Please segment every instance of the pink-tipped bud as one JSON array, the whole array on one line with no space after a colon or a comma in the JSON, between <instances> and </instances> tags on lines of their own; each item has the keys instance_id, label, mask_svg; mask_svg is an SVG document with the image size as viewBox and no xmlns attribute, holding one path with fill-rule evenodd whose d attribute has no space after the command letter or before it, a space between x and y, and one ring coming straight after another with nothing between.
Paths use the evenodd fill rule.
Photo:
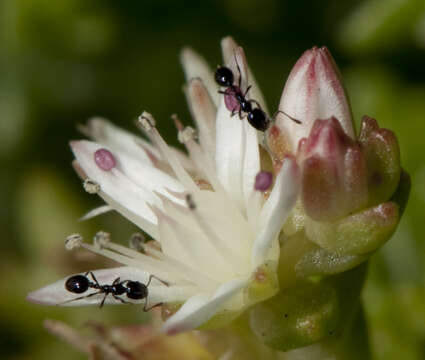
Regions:
<instances>
[{"instance_id":1,"label":"pink-tipped bud","mask_svg":"<svg viewBox=\"0 0 425 360\"><path fill-rule=\"evenodd\" d=\"M302 201L307 214L313 219L319 221L330 221L340 218L363 208L367 205L368 197L367 174L366 161L360 144L345 133L339 121L335 117L324 120L316 120L308 138L302 139L299 144L298 157L302 170Z\"/></svg>"},{"instance_id":2,"label":"pink-tipped bud","mask_svg":"<svg viewBox=\"0 0 425 360\"><path fill-rule=\"evenodd\" d=\"M346 134L351 138L355 137L350 106L336 65L330 53L326 47L319 48L315 47L304 53L294 66L287 80L279 105L279 109L292 117L300 120L303 124L298 124L283 116L279 116L276 121L276 125L284 139L280 141L273 139L274 144L282 144L286 147L285 151L279 148L273 150L279 157L286 152L295 152L300 140L308 135L316 119L323 119L334 117L339 121Z\"/></svg>"},{"instance_id":3,"label":"pink-tipped bud","mask_svg":"<svg viewBox=\"0 0 425 360\"><path fill-rule=\"evenodd\" d=\"M369 205L376 205L386 201L391 197L397 188L400 180L401 169L400 164L400 152L398 142L394 133L387 129L379 128L376 120L365 115L362 120L359 140L364 150L367 163L369 190Z\"/></svg>"}]
</instances>

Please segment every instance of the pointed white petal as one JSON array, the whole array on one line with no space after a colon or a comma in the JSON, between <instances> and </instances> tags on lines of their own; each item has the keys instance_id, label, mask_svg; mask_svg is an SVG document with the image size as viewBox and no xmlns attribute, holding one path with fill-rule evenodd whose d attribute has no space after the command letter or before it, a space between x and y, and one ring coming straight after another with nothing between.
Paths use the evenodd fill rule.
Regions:
<instances>
[{"instance_id":1,"label":"pointed white petal","mask_svg":"<svg viewBox=\"0 0 425 360\"><path fill-rule=\"evenodd\" d=\"M261 91L255 78L247 63L245 55L243 49L235 42L233 38L229 36L222 39L221 44L223 54L223 58L226 64L229 62L230 58L236 56L237 57L240 68L242 63L246 69L246 73L242 75L247 79L245 84L242 84L242 89L246 89L246 86L251 85L251 88L247 96L249 99L253 99L259 102L263 110L268 114L268 108ZM237 69L233 69L234 74L238 74ZM244 77L242 80L244 81Z\"/></svg>"},{"instance_id":2,"label":"pointed white petal","mask_svg":"<svg viewBox=\"0 0 425 360\"><path fill-rule=\"evenodd\" d=\"M32 292L27 295L27 300L36 304L49 305L79 306L84 305L99 305L105 295L100 294L83 299L69 302L68 301L79 297L95 293L99 290L93 289L88 289L84 294L76 294L69 291L65 288L65 282L70 276L68 277L57 281L54 283ZM93 273L100 285L107 284L111 284L118 277L122 280L130 280L139 281L146 284L149 278L149 274L142 270L130 267L118 267L118 268L98 270L94 270ZM114 304L121 303L109 295L104 303ZM158 286L158 281L152 280L152 285ZM88 275L89 280L93 281L92 277ZM150 285L148 290L151 290ZM161 284L160 286L165 286Z\"/></svg>"},{"instance_id":3,"label":"pointed white petal","mask_svg":"<svg viewBox=\"0 0 425 360\"><path fill-rule=\"evenodd\" d=\"M101 293L97 295L84 298L80 300L70 301L79 297L99 292L95 289L89 289L85 292L81 294L76 294L69 291L65 288L65 282L70 276L28 294L27 300L34 303L45 305L79 306L90 305L99 305L105 295ZM149 294L148 297L149 303L154 303L164 301L183 301L195 293L196 288L187 286L167 286L153 278L148 289ZM126 280L138 281L146 285L150 274L138 268L130 267L119 267L117 268L97 270L92 271L100 285L110 284L119 277L121 281ZM121 302L108 295L105 300L105 304L121 304ZM133 303L144 304L145 300L132 300L123 295L119 296L124 300ZM90 281L94 281L89 273L88 277Z\"/></svg>"},{"instance_id":4,"label":"pointed white petal","mask_svg":"<svg viewBox=\"0 0 425 360\"><path fill-rule=\"evenodd\" d=\"M216 151L215 156L217 176L228 194L237 205L242 212L245 206L243 193L242 180L242 176L244 148L244 140L243 121L239 120L238 115L231 117L231 112L225 107L224 98L222 96L218 110L216 128Z\"/></svg>"},{"instance_id":5,"label":"pointed white petal","mask_svg":"<svg viewBox=\"0 0 425 360\"><path fill-rule=\"evenodd\" d=\"M198 294L191 298L171 317L164 323L162 330L169 335L175 334L184 331L194 329L207 321L225 307L226 302L239 292L247 283L247 279L234 279L220 286L212 296L205 294Z\"/></svg>"},{"instance_id":6,"label":"pointed white petal","mask_svg":"<svg viewBox=\"0 0 425 360\"><path fill-rule=\"evenodd\" d=\"M108 205L104 205L99 207L98 207L88 212L79 219L80 221L84 221L95 217L111 211L115 209L112 206Z\"/></svg>"},{"instance_id":7,"label":"pointed white petal","mask_svg":"<svg viewBox=\"0 0 425 360\"><path fill-rule=\"evenodd\" d=\"M294 159L289 158L285 158L281 169L276 179L275 184L269 198L263 206L260 216L260 230L254 242L252 254L252 264L253 268L260 266L266 259L269 251L274 241L276 240L279 233L295 203L298 196L300 185L300 176L298 167Z\"/></svg>"},{"instance_id":8,"label":"pointed white petal","mask_svg":"<svg viewBox=\"0 0 425 360\"><path fill-rule=\"evenodd\" d=\"M212 155L215 153L215 126L217 109L201 79L195 78L190 80L185 90L186 95L192 115L199 131L199 140L203 150Z\"/></svg>"},{"instance_id":9,"label":"pointed white petal","mask_svg":"<svg viewBox=\"0 0 425 360\"><path fill-rule=\"evenodd\" d=\"M258 139L257 132L247 121L244 121L244 135L245 140L244 149L243 171L242 175L243 185L243 189L245 201L245 206L247 210L251 200L256 199L257 198L252 196L255 191L254 184L255 186L255 179L260 170L260 159ZM256 206L253 207L257 208Z\"/></svg>"},{"instance_id":10,"label":"pointed white petal","mask_svg":"<svg viewBox=\"0 0 425 360\"><path fill-rule=\"evenodd\" d=\"M194 78L200 78L204 83L213 101L217 106L219 97L217 84L215 82L213 74L208 64L203 57L202 57L192 49L188 47L184 47L181 52L180 58L185 74L187 83Z\"/></svg>"},{"instance_id":11,"label":"pointed white petal","mask_svg":"<svg viewBox=\"0 0 425 360\"><path fill-rule=\"evenodd\" d=\"M107 120L99 117L95 117L90 119L86 125L80 127L83 133L97 142L105 145L112 150L116 151L125 152L126 154L135 158L139 161L143 161L152 164L152 160L149 156L146 150L150 151L155 157L159 157L160 155L158 151L149 143L141 138L113 124Z\"/></svg>"},{"instance_id":12,"label":"pointed white petal","mask_svg":"<svg viewBox=\"0 0 425 360\"><path fill-rule=\"evenodd\" d=\"M141 187L136 184L123 173L120 169L121 165L119 162L121 158L117 152L113 154L117 161L117 165L109 171L105 171L99 168L94 159L94 153L103 146L86 140L71 142L71 146L75 156L80 166L88 177L100 185L101 189L99 195L105 194L110 198L121 204L124 208L151 223L156 224L156 218L147 206L146 202L156 203L160 205L159 199L149 190Z\"/></svg>"},{"instance_id":13,"label":"pointed white petal","mask_svg":"<svg viewBox=\"0 0 425 360\"><path fill-rule=\"evenodd\" d=\"M171 224L178 239L185 248L192 260L191 261L199 272L209 277L218 282L221 282L233 274L232 266L226 260L225 254L221 253L214 242L214 239L210 239L202 230L190 210L169 201L164 201L164 208L166 213L174 220L174 224Z\"/></svg>"}]
</instances>

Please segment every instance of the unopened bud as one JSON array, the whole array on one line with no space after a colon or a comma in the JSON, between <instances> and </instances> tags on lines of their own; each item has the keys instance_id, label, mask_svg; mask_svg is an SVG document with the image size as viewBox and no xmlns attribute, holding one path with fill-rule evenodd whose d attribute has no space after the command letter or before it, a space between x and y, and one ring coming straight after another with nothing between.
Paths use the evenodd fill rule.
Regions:
<instances>
[{"instance_id":1,"label":"unopened bud","mask_svg":"<svg viewBox=\"0 0 425 360\"><path fill-rule=\"evenodd\" d=\"M397 139L393 132L387 129L379 128L376 120L365 115L362 120L359 139L365 154L367 165L369 193L369 205L375 205L387 201L394 193L399 183L401 170L400 163L400 152Z\"/></svg>"},{"instance_id":2,"label":"unopened bud","mask_svg":"<svg viewBox=\"0 0 425 360\"><path fill-rule=\"evenodd\" d=\"M340 123L335 117L324 120L316 120L308 138L301 140L297 155L301 165L303 177L301 194L304 207L308 216L317 221L330 221L338 219L363 208L367 205L368 195L366 162L360 144L347 135L342 128Z\"/></svg>"}]
</instances>

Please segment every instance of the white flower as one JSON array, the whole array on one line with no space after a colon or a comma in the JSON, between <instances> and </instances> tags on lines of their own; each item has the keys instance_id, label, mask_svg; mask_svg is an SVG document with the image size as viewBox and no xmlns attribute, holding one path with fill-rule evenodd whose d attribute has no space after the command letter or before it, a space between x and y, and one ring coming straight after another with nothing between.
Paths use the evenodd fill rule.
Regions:
<instances>
[{"instance_id":1,"label":"white flower","mask_svg":"<svg viewBox=\"0 0 425 360\"><path fill-rule=\"evenodd\" d=\"M148 289L148 307L157 303L181 304L177 312L167 319L163 328L169 334L198 327L214 317L218 321L228 321L255 302L273 295L278 289L275 272L279 256L278 235L297 198L299 190L299 173L296 161L288 156L276 177L273 188L267 195L254 189L255 178L261 170L259 140L263 137L245 120L231 115L205 61L188 48L182 51L182 61L188 82L186 95L199 132L198 143L191 128L183 128L178 120L179 139L187 148L188 156L166 144L155 127L155 122L151 115L144 112L137 123L150 139L151 143L117 128L105 120L93 118L83 130L93 141L83 140L71 142L77 172L86 180L86 188L102 197L108 204L89 213L86 218L111 210L117 211L138 226L156 241L153 246L144 245L145 254L109 241L97 242L93 245L73 240L73 243L121 263L124 267L93 271L100 284L111 284L117 278L147 283L150 273L165 282L168 286L154 278ZM104 297L103 293L74 301L69 301L79 296L66 290L63 279L28 295L30 301L50 305L78 305L99 304ZM243 50L229 37L222 41L224 61L237 75L236 60L240 66L242 78L242 90L251 84L250 97L257 100L265 110L264 101L247 65ZM121 303L109 294L105 303ZM143 304L145 300L132 301L122 294L121 299ZM83 296L97 291L90 288ZM262 282L259 292L254 286Z\"/></svg>"}]
</instances>

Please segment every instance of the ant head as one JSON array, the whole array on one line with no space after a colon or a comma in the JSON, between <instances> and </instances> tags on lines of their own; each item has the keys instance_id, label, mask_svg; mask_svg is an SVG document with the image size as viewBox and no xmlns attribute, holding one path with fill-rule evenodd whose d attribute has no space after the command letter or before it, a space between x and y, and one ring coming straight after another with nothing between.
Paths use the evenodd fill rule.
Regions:
<instances>
[{"instance_id":1,"label":"ant head","mask_svg":"<svg viewBox=\"0 0 425 360\"><path fill-rule=\"evenodd\" d=\"M82 275L75 275L69 278L68 278L65 284L65 288L70 292L77 293L77 294L84 293L89 287L90 282L88 278L86 276Z\"/></svg>"},{"instance_id":2,"label":"ant head","mask_svg":"<svg viewBox=\"0 0 425 360\"><path fill-rule=\"evenodd\" d=\"M233 85L234 77L232 70L226 67L222 66L218 67L215 73L215 80L217 84L224 87L228 87Z\"/></svg>"}]
</instances>

